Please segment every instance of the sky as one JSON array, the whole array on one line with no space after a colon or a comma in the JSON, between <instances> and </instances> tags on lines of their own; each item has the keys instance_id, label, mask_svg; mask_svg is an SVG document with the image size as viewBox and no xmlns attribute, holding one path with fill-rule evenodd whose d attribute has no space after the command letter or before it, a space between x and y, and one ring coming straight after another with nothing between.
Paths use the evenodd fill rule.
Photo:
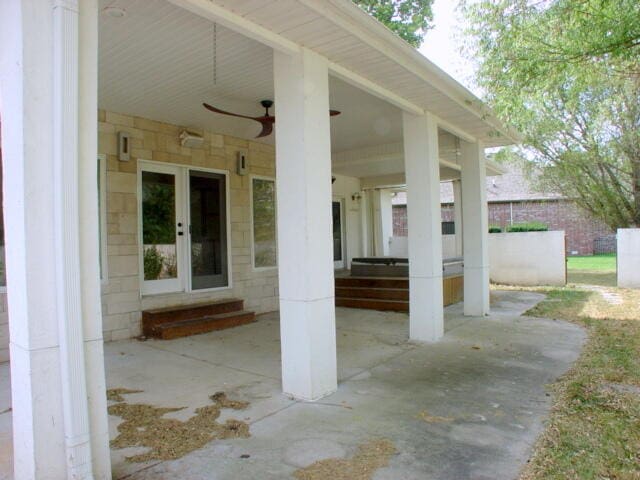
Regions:
<instances>
[{"instance_id":1,"label":"sky","mask_svg":"<svg viewBox=\"0 0 640 480\"><path fill-rule=\"evenodd\" d=\"M465 26L464 21L460 12L456 12L457 0L435 0L433 6L435 27L428 32L419 51L460 83L468 88L477 95L479 91L474 86L472 80L474 71L471 64L460 55L459 51L462 40L463 30Z\"/></svg>"}]
</instances>

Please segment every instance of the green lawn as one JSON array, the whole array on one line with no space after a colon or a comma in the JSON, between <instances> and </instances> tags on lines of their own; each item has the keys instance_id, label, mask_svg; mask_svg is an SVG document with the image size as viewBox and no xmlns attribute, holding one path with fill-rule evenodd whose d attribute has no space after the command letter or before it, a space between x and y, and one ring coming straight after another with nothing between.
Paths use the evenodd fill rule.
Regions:
<instances>
[{"instance_id":1,"label":"green lawn","mask_svg":"<svg viewBox=\"0 0 640 480\"><path fill-rule=\"evenodd\" d=\"M570 284L583 284L607 286L616 286L616 254L601 254L603 255L585 256L575 256L567 257L567 282Z\"/></svg>"},{"instance_id":2,"label":"green lawn","mask_svg":"<svg viewBox=\"0 0 640 480\"><path fill-rule=\"evenodd\" d=\"M571 256L567 257L567 266L569 270L579 270L602 271L616 271L616 254L600 254L602 255L584 256Z\"/></svg>"}]
</instances>

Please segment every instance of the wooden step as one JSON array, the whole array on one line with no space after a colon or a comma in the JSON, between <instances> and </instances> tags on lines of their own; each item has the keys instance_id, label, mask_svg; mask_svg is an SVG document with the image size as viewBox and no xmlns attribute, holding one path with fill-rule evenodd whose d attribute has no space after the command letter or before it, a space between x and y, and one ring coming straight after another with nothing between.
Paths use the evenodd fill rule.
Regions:
<instances>
[{"instance_id":1,"label":"wooden step","mask_svg":"<svg viewBox=\"0 0 640 480\"><path fill-rule=\"evenodd\" d=\"M231 312L242 311L244 307L244 303L242 299L230 298L221 300L161 308L146 310L142 312L142 327L144 336L152 336L152 332L153 328L164 323L185 320L194 319Z\"/></svg>"},{"instance_id":2,"label":"wooden step","mask_svg":"<svg viewBox=\"0 0 640 480\"><path fill-rule=\"evenodd\" d=\"M409 301L389 300L371 299L361 298L335 297L335 306L342 307L368 309L386 311L390 311L409 312Z\"/></svg>"},{"instance_id":3,"label":"wooden step","mask_svg":"<svg viewBox=\"0 0 640 480\"><path fill-rule=\"evenodd\" d=\"M254 322L256 321L254 312L242 310L207 316L199 318L168 322L157 325L153 328L152 337L168 340L203 333L230 328Z\"/></svg>"},{"instance_id":4,"label":"wooden step","mask_svg":"<svg viewBox=\"0 0 640 480\"><path fill-rule=\"evenodd\" d=\"M409 289L380 288L358 287L335 287L335 297L356 298L381 299L386 300L396 300L409 301Z\"/></svg>"},{"instance_id":5,"label":"wooden step","mask_svg":"<svg viewBox=\"0 0 640 480\"><path fill-rule=\"evenodd\" d=\"M350 276L348 277L335 277L335 287L349 287L372 288L409 289L409 278L401 278L391 277L387 278L379 277L360 277Z\"/></svg>"}]
</instances>

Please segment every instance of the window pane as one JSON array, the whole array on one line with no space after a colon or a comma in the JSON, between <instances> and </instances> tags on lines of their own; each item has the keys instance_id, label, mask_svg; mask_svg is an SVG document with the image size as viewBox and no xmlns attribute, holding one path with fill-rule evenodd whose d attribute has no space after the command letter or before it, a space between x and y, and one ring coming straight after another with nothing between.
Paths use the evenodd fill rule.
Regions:
<instances>
[{"instance_id":1,"label":"window pane","mask_svg":"<svg viewBox=\"0 0 640 480\"><path fill-rule=\"evenodd\" d=\"M175 176L170 174L142 171L142 209L143 213L142 228L143 232L144 280L153 280L177 278L177 258L175 216Z\"/></svg>"},{"instance_id":2,"label":"window pane","mask_svg":"<svg viewBox=\"0 0 640 480\"><path fill-rule=\"evenodd\" d=\"M253 232L254 254L254 267L271 267L276 266L277 262L276 237L276 210L275 183L273 180L269 180L254 178L252 183L253 195Z\"/></svg>"}]
</instances>

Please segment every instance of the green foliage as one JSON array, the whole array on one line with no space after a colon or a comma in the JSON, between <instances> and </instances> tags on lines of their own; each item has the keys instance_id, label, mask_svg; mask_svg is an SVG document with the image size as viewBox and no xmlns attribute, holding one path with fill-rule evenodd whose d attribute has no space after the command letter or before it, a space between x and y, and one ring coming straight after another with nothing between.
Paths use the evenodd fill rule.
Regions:
<instances>
[{"instance_id":1,"label":"green foliage","mask_svg":"<svg viewBox=\"0 0 640 480\"><path fill-rule=\"evenodd\" d=\"M544 224L537 222L524 222L522 223L518 223L508 226L506 229L507 232L527 232L544 231L548 231L548 226Z\"/></svg>"},{"instance_id":2,"label":"green foliage","mask_svg":"<svg viewBox=\"0 0 640 480\"><path fill-rule=\"evenodd\" d=\"M369 14L385 25L391 30L414 47L420 47L424 35L428 29L432 28L433 15L432 6L433 0L351 0Z\"/></svg>"},{"instance_id":3,"label":"green foliage","mask_svg":"<svg viewBox=\"0 0 640 480\"><path fill-rule=\"evenodd\" d=\"M155 246L144 247L143 263L144 269L144 276L145 280L157 280L161 273L163 266L164 261L163 256L158 250Z\"/></svg>"},{"instance_id":4,"label":"green foliage","mask_svg":"<svg viewBox=\"0 0 640 480\"><path fill-rule=\"evenodd\" d=\"M516 153L534 162L541 173L539 179L541 188L560 192L614 228L640 225L640 3L636 0L552 0L541 2L534 0L467 0L464 9L469 21L471 38L468 55L479 61L478 82L486 93L487 99L501 119L524 133L525 147Z\"/></svg>"},{"instance_id":5,"label":"green foliage","mask_svg":"<svg viewBox=\"0 0 640 480\"><path fill-rule=\"evenodd\" d=\"M489 233L500 233L502 232L502 228L499 226L491 225L493 226L489 226Z\"/></svg>"},{"instance_id":6,"label":"green foliage","mask_svg":"<svg viewBox=\"0 0 640 480\"><path fill-rule=\"evenodd\" d=\"M143 244L171 244L175 243L175 194L173 184L143 182L142 190L143 196L142 206L143 214Z\"/></svg>"}]
</instances>

